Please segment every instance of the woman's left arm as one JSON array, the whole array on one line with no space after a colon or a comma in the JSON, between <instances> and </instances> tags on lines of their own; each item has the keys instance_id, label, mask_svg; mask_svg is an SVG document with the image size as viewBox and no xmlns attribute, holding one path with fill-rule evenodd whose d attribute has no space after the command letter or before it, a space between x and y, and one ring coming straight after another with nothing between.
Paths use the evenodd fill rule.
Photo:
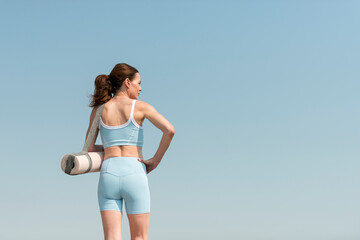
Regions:
<instances>
[{"instance_id":1,"label":"woman's left arm","mask_svg":"<svg viewBox=\"0 0 360 240\"><path fill-rule=\"evenodd\" d=\"M91 152L99 152L104 151L103 145L95 145L96 140L99 132L99 127L97 126L93 140L92 140L88 151ZM94 107L91 113L90 118L89 126L87 131L85 140L86 142L86 139L90 130L93 120L94 120L97 108L98 107Z\"/></svg>"}]
</instances>

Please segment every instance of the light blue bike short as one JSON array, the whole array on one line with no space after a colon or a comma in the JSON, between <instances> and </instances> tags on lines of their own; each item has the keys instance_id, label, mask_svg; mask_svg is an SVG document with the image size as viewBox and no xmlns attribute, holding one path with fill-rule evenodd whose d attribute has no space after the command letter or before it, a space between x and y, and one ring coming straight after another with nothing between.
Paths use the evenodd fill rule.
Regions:
<instances>
[{"instance_id":1,"label":"light blue bike short","mask_svg":"<svg viewBox=\"0 0 360 240\"><path fill-rule=\"evenodd\" d=\"M146 167L144 163L137 161L138 157L111 157L106 159L102 162L100 176L98 186L98 200L100 211L109 210L113 210L122 211L123 201L125 201L125 206L127 214L150 213L150 193L147 176Z\"/></svg>"}]
</instances>

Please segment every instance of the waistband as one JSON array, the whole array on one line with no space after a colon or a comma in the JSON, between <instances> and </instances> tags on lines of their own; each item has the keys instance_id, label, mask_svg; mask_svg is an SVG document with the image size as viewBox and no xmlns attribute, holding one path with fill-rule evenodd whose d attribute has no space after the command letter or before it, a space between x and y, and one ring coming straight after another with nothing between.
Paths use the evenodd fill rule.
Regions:
<instances>
[{"instance_id":1,"label":"waistband","mask_svg":"<svg viewBox=\"0 0 360 240\"><path fill-rule=\"evenodd\" d=\"M104 160L104 161L113 159L117 160L126 159L137 159L135 160L139 159L137 158L142 159L144 158L137 157L111 157Z\"/></svg>"}]
</instances>

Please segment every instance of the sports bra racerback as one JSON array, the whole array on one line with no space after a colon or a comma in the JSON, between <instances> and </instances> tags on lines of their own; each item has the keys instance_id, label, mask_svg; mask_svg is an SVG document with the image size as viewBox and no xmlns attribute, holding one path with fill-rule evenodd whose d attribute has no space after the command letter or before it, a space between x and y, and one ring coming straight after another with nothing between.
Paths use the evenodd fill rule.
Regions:
<instances>
[{"instance_id":1,"label":"sports bra racerback","mask_svg":"<svg viewBox=\"0 0 360 240\"><path fill-rule=\"evenodd\" d=\"M112 146L123 145L130 145L143 146L143 127L138 124L133 117L135 104L136 100L133 100L131 110L130 116L127 122L121 125L112 126L106 125L102 120L100 115L99 129L104 149Z\"/></svg>"}]
</instances>

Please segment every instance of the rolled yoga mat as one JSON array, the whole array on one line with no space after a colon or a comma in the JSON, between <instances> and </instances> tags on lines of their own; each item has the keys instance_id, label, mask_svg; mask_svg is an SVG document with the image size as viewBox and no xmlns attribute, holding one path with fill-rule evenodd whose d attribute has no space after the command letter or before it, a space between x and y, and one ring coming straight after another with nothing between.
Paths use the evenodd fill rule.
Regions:
<instances>
[{"instance_id":1,"label":"rolled yoga mat","mask_svg":"<svg viewBox=\"0 0 360 240\"><path fill-rule=\"evenodd\" d=\"M91 142L93 139L98 126L101 114L105 104L101 104L97 108L94 119L88 132L84 146L81 152L77 153L66 154L61 161L61 167L63 171L67 174L72 175L76 175L91 172L100 172L101 168L102 159L103 159L104 152L88 152Z\"/></svg>"},{"instance_id":2,"label":"rolled yoga mat","mask_svg":"<svg viewBox=\"0 0 360 240\"><path fill-rule=\"evenodd\" d=\"M104 154L104 152L88 152L87 154L81 153L77 153L80 155L74 154L67 154L62 158L61 163L61 167L64 172L70 175L76 175L85 173L90 172L100 172ZM89 156L86 155L88 154Z\"/></svg>"}]
</instances>

